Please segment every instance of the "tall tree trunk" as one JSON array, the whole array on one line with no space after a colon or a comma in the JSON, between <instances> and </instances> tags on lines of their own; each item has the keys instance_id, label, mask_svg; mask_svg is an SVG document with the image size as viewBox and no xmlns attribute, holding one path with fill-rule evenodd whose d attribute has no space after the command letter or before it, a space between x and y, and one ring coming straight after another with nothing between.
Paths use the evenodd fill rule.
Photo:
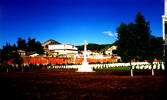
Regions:
<instances>
[{"instance_id":1,"label":"tall tree trunk","mask_svg":"<svg viewBox=\"0 0 167 100\"><path fill-rule=\"evenodd\" d=\"M152 67L152 76L154 76L154 69Z\"/></svg>"},{"instance_id":2,"label":"tall tree trunk","mask_svg":"<svg viewBox=\"0 0 167 100\"><path fill-rule=\"evenodd\" d=\"M133 76L133 71L131 61L130 62L131 72L131 76Z\"/></svg>"},{"instance_id":3,"label":"tall tree trunk","mask_svg":"<svg viewBox=\"0 0 167 100\"><path fill-rule=\"evenodd\" d=\"M154 76L154 71L153 66L153 62L151 62L151 66L152 72L152 76Z\"/></svg>"}]
</instances>

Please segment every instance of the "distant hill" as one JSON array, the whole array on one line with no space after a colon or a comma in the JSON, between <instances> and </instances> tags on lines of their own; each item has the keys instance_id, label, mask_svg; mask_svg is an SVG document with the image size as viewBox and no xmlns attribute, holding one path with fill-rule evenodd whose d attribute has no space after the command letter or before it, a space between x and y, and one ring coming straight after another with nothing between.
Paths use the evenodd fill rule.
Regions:
<instances>
[{"instance_id":1,"label":"distant hill","mask_svg":"<svg viewBox=\"0 0 167 100\"><path fill-rule=\"evenodd\" d=\"M50 40L47 41L52 41L48 44L62 44L54 40L50 39Z\"/></svg>"},{"instance_id":2,"label":"distant hill","mask_svg":"<svg viewBox=\"0 0 167 100\"><path fill-rule=\"evenodd\" d=\"M55 44L62 44L54 40L51 39L43 43L42 44L43 47L47 47L48 45Z\"/></svg>"},{"instance_id":3,"label":"distant hill","mask_svg":"<svg viewBox=\"0 0 167 100\"><path fill-rule=\"evenodd\" d=\"M95 51L99 52L103 52L112 46L112 45L116 45L117 43L117 41L116 41L112 44L101 44L89 43L87 46L87 50ZM84 50L84 46L82 45L80 46L75 46L78 47L78 51L83 51Z\"/></svg>"},{"instance_id":4,"label":"distant hill","mask_svg":"<svg viewBox=\"0 0 167 100\"><path fill-rule=\"evenodd\" d=\"M99 44L89 43L87 46L87 50L95 51L100 52L105 48L109 46L111 46L111 44ZM76 46L78 47L78 51L83 51L84 50L84 46L83 45L81 46Z\"/></svg>"}]
</instances>

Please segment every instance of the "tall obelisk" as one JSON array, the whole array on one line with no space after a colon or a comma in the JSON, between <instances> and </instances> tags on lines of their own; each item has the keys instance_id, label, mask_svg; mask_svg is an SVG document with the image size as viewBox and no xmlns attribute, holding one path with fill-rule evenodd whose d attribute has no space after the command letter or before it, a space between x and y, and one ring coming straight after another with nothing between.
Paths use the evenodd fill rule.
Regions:
<instances>
[{"instance_id":1,"label":"tall obelisk","mask_svg":"<svg viewBox=\"0 0 167 100\"><path fill-rule=\"evenodd\" d=\"M88 44L85 39L84 44L84 49L83 56L84 54L84 59L81 66L79 67L77 72L94 72L90 66L88 64L86 55L87 53L87 46Z\"/></svg>"}]
</instances>

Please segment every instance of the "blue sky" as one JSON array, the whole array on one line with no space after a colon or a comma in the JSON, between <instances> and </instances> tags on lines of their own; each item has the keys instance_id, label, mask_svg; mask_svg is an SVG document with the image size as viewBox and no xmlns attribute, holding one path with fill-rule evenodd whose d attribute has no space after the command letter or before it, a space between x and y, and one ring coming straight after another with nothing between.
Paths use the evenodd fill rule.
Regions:
<instances>
[{"instance_id":1,"label":"blue sky","mask_svg":"<svg viewBox=\"0 0 167 100\"><path fill-rule=\"evenodd\" d=\"M16 43L18 37L22 37L23 39L27 39L28 37L35 38L42 43L49 39L53 39L61 43L67 44L82 45L85 39L88 43L107 44L113 43L117 39L115 33L116 35L116 29L120 24L122 22L126 23L133 22L137 13L138 12L142 12L141 13L150 24L152 32L152 35L157 36L162 36L162 16L164 13L164 0L0 0L0 48L7 43L7 42L11 44Z\"/></svg>"}]
</instances>

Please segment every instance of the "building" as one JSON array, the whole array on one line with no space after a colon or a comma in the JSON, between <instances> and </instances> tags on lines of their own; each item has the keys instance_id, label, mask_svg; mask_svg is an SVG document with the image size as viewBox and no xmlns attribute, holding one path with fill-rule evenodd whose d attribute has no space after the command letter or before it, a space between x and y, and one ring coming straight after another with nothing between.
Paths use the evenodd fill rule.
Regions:
<instances>
[{"instance_id":1,"label":"building","mask_svg":"<svg viewBox=\"0 0 167 100\"><path fill-rule=\"evenodd\" d=\"M57 56L64 55L68 56L73 55L77 55L78 53L78 48L73 45L69 44L54 44L52 45L48 45L48 50L51 52L52 56Z\"/></svg>"},{"instance_id":2,"label":"building","mask_svg":"<svg viewBox=\"0 0 167 100\"><path fill-rule=\"evenodd\" d=\"M165 7L164 11L164 15L162 17L162 21L163 25L162 23L163 31L163 40L165 40L165 44L167 45L167 39L166 41L167 37L167 30L166 32L167 26L166 28L167 22L167 0L165 0L164 7Z\"/></svg>"},{"instance_id":3,"label":"building","mask_svg":"<svg viewBox=\"0 0 167 100\"><path fill-rule=\"evenodd\" d=\"M164 57L167 53L167 49L166 51L167 47L166 49L167 43L167 0L164 0L164 15L162 17L162 21L163 35L163 40L165 41L164 48ZM166 57L166 59L167 59L167 58Z\"/></svg>"},{"instance_id":4,"label":"building","mask_svg":"<svg viewBox=\"0 0 167 100\"><path fill-rule=\"evenodd\" d=\"M54 44L60 44L60 43L54 40L51 39L43 43L42 44L43 47L45 52L44 51L46 57L47 56L51 56L58 55L56 53L52 52L51 53L48 49L48 45L54 45L52 44L56 45Z\"/></svg>"},{"instance_id":5,"label":"building","mask_svg":"<svg viewBox=\"0 0 167 100\"><path fill-rule=\"evenodd\" d=\"M167 45L167 0L165 0L164 7L165 7L164 11L164 15L162 16L163 30L163 40L165 41L165 45Z\"/></svg>"},{"instance_id":6,"label":"building","mask_svg":"<svg viewBox=\"0 0 167 100\"><path fill-rule=\"evenodd\" d=\"M113 45L105 51L106 56L107 55L116 56L117 54L117 46Z\"/></svg>"},{"instance_id":7,"label":"building","mask_svg":"<svg viewBox=\"0 0 167 100\"><path fill-rule=\"evenodd\" d=\"M166 57L167 53L167 0L163 0L165 1L164 4L164 15L162 17L163 33L163 40L165 41L164 48L165 64L166 67L167 65L167 55Z\"/></svg>"},{"instance_id":8,"label":"building","mask_svg":"<svg viewBox=\"0 0 167 100\"><path fill-rule=\"evenodd\" d=\"M40 54L35 53L28 56L31 57L35 57L39 55Z\"/></svg>"},{"instance_id":9,"label":"building","mask_svg":"<svg viewBox=\"0 0 167 100\"><path fill-rule=\"evenodd\" d=\"M17 50L18 54L22 57L26 55L26 52L23 50Z\"/></svg>"}]
</instances>

